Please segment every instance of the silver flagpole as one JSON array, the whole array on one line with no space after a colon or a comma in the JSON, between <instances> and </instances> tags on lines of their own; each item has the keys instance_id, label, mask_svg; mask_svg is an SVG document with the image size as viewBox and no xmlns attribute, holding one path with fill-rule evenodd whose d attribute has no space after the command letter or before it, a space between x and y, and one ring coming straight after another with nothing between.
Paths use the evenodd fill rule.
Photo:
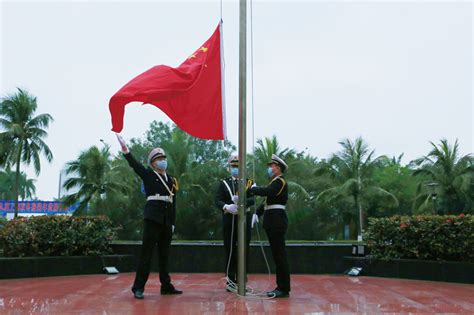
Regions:
<instances>
[{"instance_id":1,"label":"silver flagpole","mask_svg":"<svg viewBox=\"0 0 474 315\"><path fill-rule=\"evenodd\" d=\"M239 196L238 205L239 205L238 216L238 294L245 297L246 291L246 214L245 210L246 202L246 116L246 87L247 82L246 77L246 55L247 51L246 40L247 25L246 20L247 15L246 0L240 0L239 55L239 167Z\"/></svg>"}]
</instances>

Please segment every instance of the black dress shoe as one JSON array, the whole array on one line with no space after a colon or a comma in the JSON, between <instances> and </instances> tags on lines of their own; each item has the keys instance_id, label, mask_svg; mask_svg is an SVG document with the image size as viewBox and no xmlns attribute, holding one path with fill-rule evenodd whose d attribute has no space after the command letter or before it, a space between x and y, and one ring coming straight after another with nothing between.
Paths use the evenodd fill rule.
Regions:
<instances>
[{"instance_id":1,"label":"black dress shoe","mask_svg":"<svg viewBox=\"0 0 474 315\"><path fill-rule=\"evenodd\" d=\"M268 292L267 293L267 297L276 298L282 298L289 297L289 292L283 291L276 289L275 290Z\"/></svg>"},{"instance_id":2,"label":"black dress shoe","mask_svg":"<svg viewBox=\"0 0 474 315\"><path fill-rule=\"evenodd\" d=\"M160 291L161 295L174 295L180 294L184 293L180 290L178 290L172 285L171 285L164 287L162 286Z\"/></svg>"},{"instance_id":3,"label":"black dress shoe","mask_svg":"<svg viewBox=\"0 0 474 315\"><path fill-rule=\"evenodd\" d=\"M138 290L134 290L133 293L135 298L138 299L144 299L144 295L143 291Z\"/></svg>"}]
</instances>

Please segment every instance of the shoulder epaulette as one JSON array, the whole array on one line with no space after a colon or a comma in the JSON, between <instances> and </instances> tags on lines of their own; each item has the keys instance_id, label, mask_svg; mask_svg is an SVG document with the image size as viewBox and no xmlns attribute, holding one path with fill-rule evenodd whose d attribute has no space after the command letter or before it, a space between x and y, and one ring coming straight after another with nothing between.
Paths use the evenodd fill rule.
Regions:
<instances>
[{"instance_id":1,"label":"shoulder epaulette","mask_svg":"<svg viewBox=\"0 0 474 315\"><path fill-rule=\"evenodd\" d=\"M246 190L250 188L253 184L253 180L252 179L248 179L246 185Z\"/></svg>"},{"instance_id":2,"label":"shoulder epaulette","mask_svg":"<svg viewBox=\"0 0 474 315\"><path fill-rule=\"evenodd\" d=\"M176 190L174 191L178 191L179 190L179 186L178 181L176 177L172 177L173 183L173 188Z\"/></svg>"}]
</instances>

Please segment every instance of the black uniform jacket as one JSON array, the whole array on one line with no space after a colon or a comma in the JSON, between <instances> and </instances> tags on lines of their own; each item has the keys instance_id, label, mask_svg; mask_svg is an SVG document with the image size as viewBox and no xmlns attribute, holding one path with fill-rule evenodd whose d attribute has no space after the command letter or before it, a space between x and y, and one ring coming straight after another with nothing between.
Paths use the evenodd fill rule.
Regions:
<instances>
[{"instance_id":1,"label":"black uniform jacket","mask_svg":"<svg viewBox=\"0 0 474 315\"><path fill-rule=\"evenodd\" d=\"M232 197L223 181L221 180L218 186L215 199L215 206L222 211L224 211L223 209L224 205L229 204L233 204ZM253 183L253 181L249 179L246 183L246 207L251 207L254 203L254 199L253 195L250 191L250 188ZM226 182L233 194L238 195L238 179L232 177L224 178L225 183ZM225 212L225 215L233 216L230 214Z\"/></svg>"},{"instance_id":2,"label":"black uniform jacket","mask_svg":"<svg viewBox=\"0 0 474 315\"><path fill-rule=\"evenodd\" d=\"M161 196L170 196L169 191L158 177L160 176L174 195L171 203L159 200L147 200L144 211L144 218L160 223L168 225L175 225L176 213L176 193L178 190L178 184L177 179L167 174L162 176L149 167L145 167L133 157L131 153L124 154L124 155L129 164L134 169L135 173L139 175L143 182L146 196L147 197L159 194Z\"/></svg>"},{"instance_id":3,"label":"black uniform jacket","mask_svg":"<svg viewBox=\"0 0 474 315\"><path fill-rule=\"evenodd\" d=\"M257 214L259 217L264 213L264 219L263 226L265 229L270 228L287 228L288 224L288 220L285 209L276 209L264 210L264 205L286 205L288 198L288 186L283 176L278 176L273 179L266 187L254 187L249 190L255 195L266 197L266 202L258 207Z\"/></svg>"}]
</instances>

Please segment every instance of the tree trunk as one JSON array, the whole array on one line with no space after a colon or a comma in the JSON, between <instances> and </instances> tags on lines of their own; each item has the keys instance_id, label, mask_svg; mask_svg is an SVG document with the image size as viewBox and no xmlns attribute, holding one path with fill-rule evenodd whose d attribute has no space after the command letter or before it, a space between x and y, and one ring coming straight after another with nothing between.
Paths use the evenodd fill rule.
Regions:
<instances>
[{"instance_id":1,"label":"tree trunk","mask_svg":"<svg viewBox=\"0 0 474 315\"><path fill-rule=\"evenodd\" d=\"M16 171L15 182L14 191L15 203L15 207L14 218L17 218L18 214L18 209L19 189L20 169L20 164L22 148L22 144L20 141L19 145L19 149L16 164Z\"/></svg>"},{"instance_id":2,"label":"tree trunk","mask_svg":"<svg viewBox=\"0 0 474 315\"><path fill-rule=\"evenodd\" d=\"M354 195L354 198L357 211L358 209L359 215L359 231L358 235L360 235L362 239L362 237L364 228L364 216L362 208L358 195Z\"/></svg>"}]
</instances>

